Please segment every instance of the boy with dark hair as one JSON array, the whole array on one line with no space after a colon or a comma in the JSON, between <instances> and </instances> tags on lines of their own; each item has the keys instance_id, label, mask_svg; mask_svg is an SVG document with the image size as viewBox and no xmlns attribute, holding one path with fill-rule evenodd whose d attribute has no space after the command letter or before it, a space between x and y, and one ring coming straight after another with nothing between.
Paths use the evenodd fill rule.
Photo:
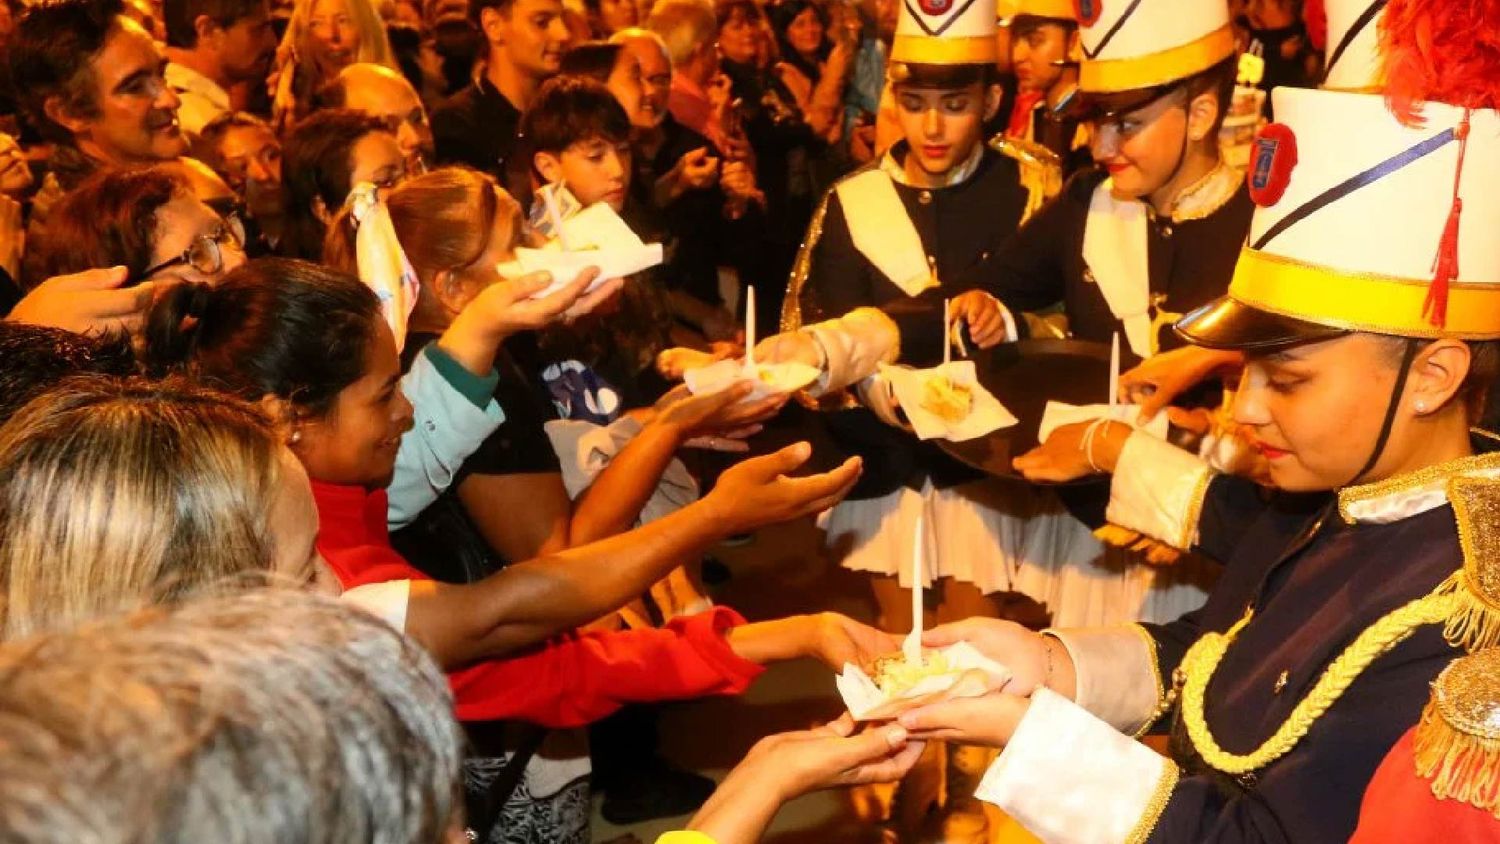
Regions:
<instances>
[{"instance_id":1,"label":"boy with dark hair","mask_svg":"<svg viewBox=\"0 0 1500 844\"><path fill-rule=\"evenodd\" d=\"M232 109L228 90L240 83L263 84L269 71L277 44L267 0L164 0L163 11L167 36L167 58L166 79L181 101L178 113L183 131L194 136L216 116Z\"/></svg>"},{"instance_id":2,"label":"boy with dark hair","mask_svg":"<svg viewBox=\"0 0 1500 844\"><path fill-rule=\"evenodd\" d=\"M631 176L631 126L628 116L610 91L602 84L584 77L558 77L545 83L520 122L520 132L529 153L534 173L546 184L562 184L584 208L602 200L618 213L624 209Z\"/></svg>"}]
</instances>

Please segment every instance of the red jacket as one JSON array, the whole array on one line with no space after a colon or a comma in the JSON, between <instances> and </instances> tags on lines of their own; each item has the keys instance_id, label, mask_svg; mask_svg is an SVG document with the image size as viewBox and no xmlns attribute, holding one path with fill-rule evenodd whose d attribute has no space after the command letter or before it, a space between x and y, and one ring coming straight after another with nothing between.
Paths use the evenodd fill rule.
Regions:
<instances>
[{"instance_id":1,"label":"red jacket","mask_svg":"<svg viewBox=\"0 0 1500 844\"><path fill-rule=\"evenodd\" d=\"M1366 790L1357 826L1349 844L1477 844L1481 842L1500 842L1500 821L1492 814L1467 803L1452 799L1440 800L1434 796L1430 781L1417 775L1413 747L1415 728L1405 734L1392 749L1378 768Z\"/></svg>"},{"instance_id":2,"label":"red jacket","mask_svg":"<svg viewBox=\"0 0 1500 844\"><path fill-rule=\"evenodd\" d=\"M724 631L745 622L736 612L723 607L688 618L675 620L664 629L565 635L509 658L486 661L448 674L460 721L517 719L557 728L578 726L599 720L627 703L739 694L764 670L736 655L725 640ZM404 560L390 545L386 522L387 500L385 492L313 481L312 487L320 519L317 547L345 588L403 579L430 580Z\"/></svg>"}]
</instances>

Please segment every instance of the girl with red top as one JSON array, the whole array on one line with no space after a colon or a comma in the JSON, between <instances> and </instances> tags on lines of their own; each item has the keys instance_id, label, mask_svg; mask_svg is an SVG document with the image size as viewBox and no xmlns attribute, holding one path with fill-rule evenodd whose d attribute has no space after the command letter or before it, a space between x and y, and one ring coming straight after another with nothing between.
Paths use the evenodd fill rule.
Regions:
<instances>
[{"instance_id":1,"label":"girl with red top","mask_svg":"<svg viewBox=\"0 0 1500 844\"><path fill-rule=\"evenodd\" d=\"M282 425L288 445L310 476L319 519L318 549L346 589L428 647L450 675L461 720L522 719L550 726L573 726L597 719L626 702L739 693L767 661L813 655L836 667L897 649L892 637L831 613L748 625L727 607L679 621L665 629L563 636L539 643L618 607L680 560L725 536L824 509L845 493L859 473L856 461L823 476L786 478L809 454L803 443L726 472L712 493L693 505L627 534L513 567L475 584L455 585L429 581L388 545L384 485L391 475L396 443L410 425L411 407L395 386L401 372L393 339L373 294L354 278L301 261L253 261L212 289L181 286L164 297L153 314L148 354L158 365L175 363L220 387L257 402ZM491 395L490 361L445 348L441 340L424 351L458 391L481 402Z\"/></svg>"}]
</instances>

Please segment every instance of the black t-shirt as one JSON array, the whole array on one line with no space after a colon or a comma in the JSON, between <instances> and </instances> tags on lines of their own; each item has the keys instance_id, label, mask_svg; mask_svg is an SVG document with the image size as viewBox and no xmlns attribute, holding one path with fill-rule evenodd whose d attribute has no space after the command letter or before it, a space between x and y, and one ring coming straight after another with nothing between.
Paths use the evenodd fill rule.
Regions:
<instances>
[{"instance_id":1,"label":"black t-shirt","mask_svg":"<svg viewBox=\"0 0 1500 844\"><path fill-rule=\"evenodd\" d=\"M440 164L463 164L493 175L509 190L518 187L516 178L528 172L525 163L515 160L518 147L518 128L522 113L486 77L481 77L438 106L431 115L436 156ZM523 190L515 196L524 206L528 191Z\"/></svg>"},{"instance_id":2,"label":"black t-shirt","mask_svg":"<svg viewBox=\"0 0 1500 844\"><path fill-rule=\"evenodd\" d=\"M393 546L412 564L434 579L454 583L472 582L504 567L508 563L491 548L469 517L457 495L457 488L470 474L499 475L550 473L560 472L560 465L543 425L556 417L550 401L546 400L515 357L531 355L529 333L512 337L494 363L499 379L494 395L506 419L464 463L449 488L409 525L391 536ZM409 369L415 358L437 335L410 333L402 355L404 368Z\"/></svg>"}]
</instances>

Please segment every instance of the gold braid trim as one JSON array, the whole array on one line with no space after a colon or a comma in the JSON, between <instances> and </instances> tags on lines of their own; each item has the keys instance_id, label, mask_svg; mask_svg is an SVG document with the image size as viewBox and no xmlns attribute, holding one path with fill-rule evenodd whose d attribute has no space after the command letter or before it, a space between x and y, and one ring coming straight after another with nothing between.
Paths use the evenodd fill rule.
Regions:
<instances>
[{"instance_id":1,"label":"gold braid trim","mask_svg":"<svg viewBox=\"0 0 1500 844\"><path fill-rule=\"evenodd\" d=\"M1144 844L1157 825L1179 780L1180 772L1176 764L1168 760L1147 804L1143 813L1125 840L1125 844Z\"/></svg>"},{"instance_id":2,"label":"gold braid trim","mask_svg":"<svg viewBox=\"0 0 1500 844\"><path fill-rule=\"evenodd\" d=\"M1410 636L1420 626L1445 622L1455 610L1455 596L1442 587L1391 612L1363 631L1324 671L1312 690L1298 703L1289 717L1264 744L1247 754L1232 754L1218 745L1204 717L1206 688L1229 646L1254 615L1252 610L1226 632L1205 634L1189 650L1183 661L1185 680L1181 695L1182 717L1192 744L1208 765L1226 774L1237 775L1259 770L1288 753L1370 664Z\"/></svg>"},{"instance_id":3,"label":"gold braid trim","mask_svg":"<svg viewBox=\"0 0 1500 844\"><path fill-rule=\"evenodd\" d=\"M1496 681L1500 678L1500 651L1490 650L1457 660L1446 667L1434 683L1432 698L1424 709L1413 744L1416 774L1431 781L1432 794L1439 799L1454 799L1500 816L1500 727L1497 723Z\"/></svg>"},{"instance_id":4,"label":"gold braid trim","mask_svg":"<svg viewBox=\"0 0 1500 844\"><path fill-rule=\"evenodd\" d=\"M806 281L811 269L813 251L821 238L828 204L836 189L829 189L821 200L810 221L808 229L800 246L791 271L780 317L780 329L783 333L798 330L804 324L800 301Z\"/></svg>"},{"instance_id":5,"label":"gold braid trim","mask_svg":"<svg viewBox=\"0 0 1500 844\"><path fill-rule=\"evenodd\" d=\"M1165 705L1169 708L1168 690L1165 685L1162 677L1157 642L1141 624L1132 624L1127 626L1142 639L1149 651L1151 662L1151 672L1156 692L1156 705L1151 714L1131 736L1138 739L1144 735L1160 718Z\"/></svg>"},{"instance_id":6,"label":"gold braid trim","mask_svg":"<svg viewBox=\"0 0 1500 844\"><path fill-rule=\"evenodd\" d=\"M992 138L987 144L992 150L1016 161L1019 166L1020 184L1028 193L1028 200L1021 218L1022 225L1050 199L1061 191L1063 184L1062 158L1050 149L1039 143L1011 138L1001 134Z\"/></svg>"},{"instance_id":7,"label":"gold braid trim","mask_svg":"<svg viewBox=\"0 0 1500 844\"><path fill-rule=\"evenodd\" d=\"M1500 483L1492 479L1473 477L1452 477L1446 485L1447 498L1453 508L1464 561L1463 567L1439 587L1455 596L1458 605L1445 626L1444 635L1455 646L1471 652L1500 645Z\"/></svg>"}]
</instances>

